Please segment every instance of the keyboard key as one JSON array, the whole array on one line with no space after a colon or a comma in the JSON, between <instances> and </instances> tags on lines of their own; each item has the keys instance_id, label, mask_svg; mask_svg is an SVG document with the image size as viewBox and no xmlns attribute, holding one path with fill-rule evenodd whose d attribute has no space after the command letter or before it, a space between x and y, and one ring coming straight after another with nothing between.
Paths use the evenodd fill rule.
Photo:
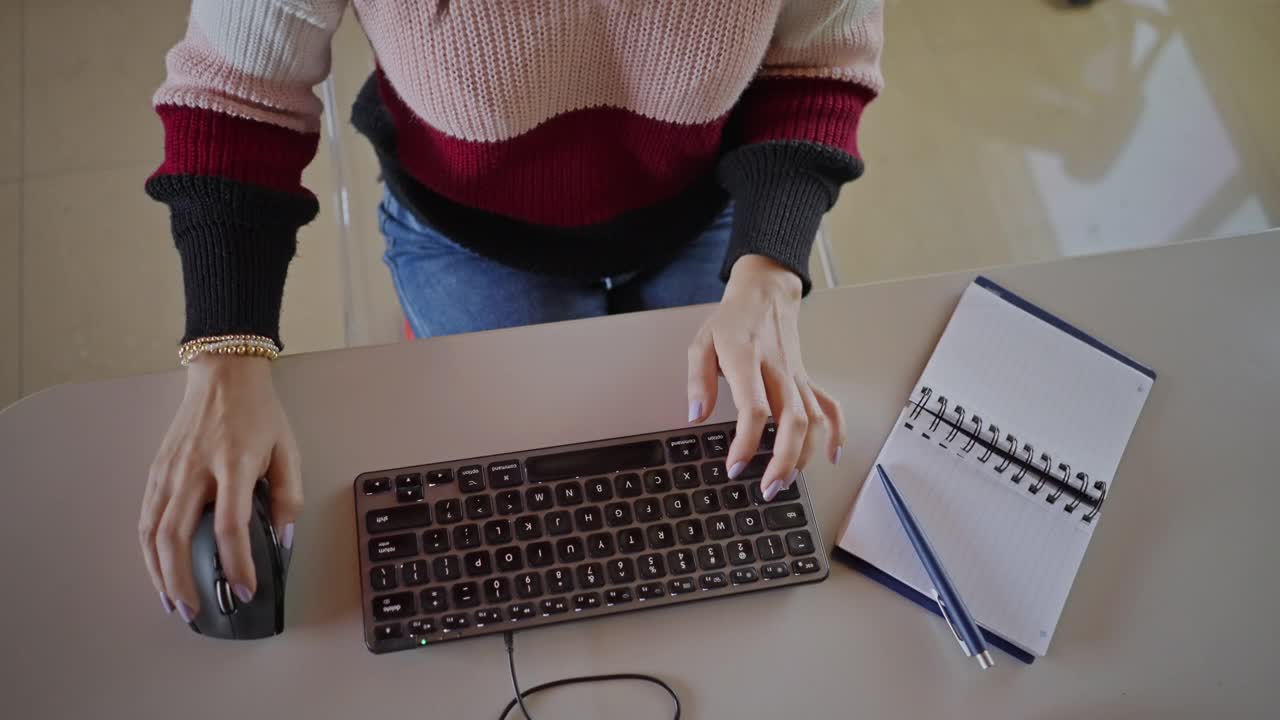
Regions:
<instances>
[{"instance_id":1,"label":"keyboard key","mask_svg":"<svg viewBox=\"0 0 1280 720\"><path fill-rule=\"evenodd\" d=\"M418 554L417 537L414 533L405 533L372 539L368 541L368 551L370 560L374 562L412 556Z\"/></svg>"},{"instance_id":2,"label":"keyboard key","mask_svg":"<svg viewBox=\"0 0 1280 720\"><path fill-rule=\"evenodd\" d=\"M718 496L714 490L709 489L697 490L692 495L692 504L695 511L700 514L715 512L721 508Z\"/></svg>"},{"instance_id":3,"label":"keyboard key","mask_svg":"<svg viewBox=\"0 0 1280 720\"><path fill-rule=\"evenodd\" d=\"M776 439L777 427L776 423L767 423L762 434L760 445L760 450L772 450Z\"/></svg>"},{"instance_id":4,"label":"keyboard key","mask_svg":"<svg viewBox=\"0 0 1280 720\"><path fill-rule=\"evenodd\" d=\"M508 607L508 614L512 620L520 620L532 618L537 616L537 607L532 603L517 603Z\"/></svg>"},{"instance_id":5,"label":"keyboard key","mask_svg":"<svg viewBox=\"0 0 1280 720\"><path fill-rule=\"evenodd\" d=\"M428 526L430 522L429 507L420 504L409 506L370 511L366 515L366 529L371 534L411 528Z\"/></svg>"},{"instance_id":6,"label":"keyboard key","mask_svg":"<svg viewBox=\"0 0 1280 720\"><path fill-rule=\"evenodd\" d=\"M790 573L784 563L771 563L764 565L761 569L761 573L765 579L777 579L787 577Z\"/></svg>"},{"instance_id":7,"label":"keyboard key","mask_svg":"<svg viewBox=\"0 0 1280 720\"><path fill-rule=\"evenodd\" d=\"M510 488L520 485L523 481L519 460L505 460L492 463L488 466L489 487L496 489Z\"/></svg>"},{"instance_id":8,"label":"keyboard key","mask_svg":"<svg viewBox=\"0 0 1280 720\"><path fill-rule=\"evenodd\" d=\"M771 530L778 530L802 526L807 522L803 506L797 503L770 507L764 510L764 518L766 526Z\"/></svg>"},{"instance_id":9,"label":"keyboard key","mask_svg":"<svg viewBox=\"0 0 1280 720\"><path fill-rule=\"evenodd\" d=\"M434 618L422 618L413 620L408 623L408 633L411 638L424 636L432 634L436 632L436 626Z\"/></svg>"},{"instance_id":10,"label":"keyboard key","mask_svg":"<svg viewBox=\"0 0 1280 720\"><path fill-rule=\"evenodd\" d=\"M628 588L619 588L607 590L605 594L605 601L607 605L618 605L631 602L633 598L632 591Z\"/></svg>"},{"instance_id":11,"label":"keyboard key","mask_svg":"<svg viewBox=\"0 0 1280 720\"><path fill-rule=\"evenodd\" d=\"M668 552L667 557L671 574L687 574L695 572L697 568L695 554L693 550L683 549L679 549Z\"/></svg>"},{"instance_id":12,"label":"keyboard key","mask_svg":"<svg viewBox=\"0 0 1280 720\"><path fill-rule=\"evenodd\" d=\"M635 578L635 568L633 559L624 557L610 560L606 565L610 582L614 584L621 584L633 582Z\"/></svg>"},{"instance_id":13,"label":"keyboard key","mask_svg":"<svg viewBox=\"0 0 1280 720\"><path fill-rule=\"evenodd\" d=\"M484 534L485 542L491 545L499 545L510 541L512 537L512 533L510 521L503 519L496 519L488 522L484 524Z\"/></svg>"},{"instance_id":14,"label":"keyboard key","mask_svg":"<svg viewBox=\"0 0 1280 720\"><path fill-rule=\"evenodd\" d=\"M612 499L613 495L612 487L607 479L603 478L595 478L587 482L585 486L586 497L589 501L597 503L603 502Z\"/></svg>"},{"instance_id":15,"label":"keyboard key","mask_svg":"<svg viewBox=\"0 0 1280 720\"><path fill-rule=\"evenodd\" d=\"M550 535L555 536L567 534L572 531L571 516L568 511L556 511L545 515L545 523L547 531Z\"/></svg>"},{"instance_id":16,"label":"keyboard key","mask_svg":"<svg viewBox=\"0 0 1280 720\"><path fill-rule=\"evenodd\" d=\"M550 615L559 614L567 612L569 607L564 597L545 599L541 603L541 610L544 615Z\"/></svg>"},{"instance_id":17,"label":"keyboard key","mask_svg":"<svg viewBox=\"0 0 1280 720\"><path fill-rule=\"evenodd\" d=\"M673 518L684 517L690 515L692 511L689 498L685 493L672 493L663 498L663 504L667 517Z\"/></svg>"},{"instance_id":18,"label":"keyboard key","mask_svg":"<svg viewBox=\"0 0 1280 720\"><path fill-rule=\"evenodd\" d=\"M567 481L556 484L555 491L558 506L573 506L583 503L583 492L580 484L576 481Z\"/></svg>"},{"instance_id":19,"label":"keyboard key","mask_svg":"<svg viewBox=\"0 0 1280 720\"><path fill-rule=\"evenodd\" d=\"M587 546L589 555L593 558L603 558L614 554L614 546L612 534L606 532L595 533L587 537Z\"/></svg>"},{"instance_id":20,"label":"keyboard key","mask_svg":"<svg viewBox=\"0 0 1280 720\"><path fill-rule=\"evenodd\" d=\"M682 520L676 524L676 532L682 544L697 544L703 542L705 539L702 522L697 519Z\"/></svg>"},{"instance_id":21,"label":"keyboard key","mask_svg":"<svg viewBox=\"0 0 1280 720\"><path fill-rule=\"evenodd\" d=\"M471 523L458 526L453 529L453 542L455 549L462 550L478 547L481 543L481 536L478 524Z\"/></svg>"},{"instance_id":22,"label":"keyboard key","mask_svg":"<svg viewBox=\"0 0 1280 720\"><path fill-rule=\"evenodd\" d=\"M674 468L673 473L673 484L678 489L690 489L698 487L699 483L698 471L695 465L685 465Z\"/></svg>"},{"instance_id":23,"label":"keyboard key","mask_svg":"<svg viewBox=\"0 0 1280 720\"><path fill-rule=\"evenodd\" d=\"M810 533L806 530L798 530L787 533L785 537L788 550L791 555L800 556L812 554L814 550L813 542Z\"/></svg>"},{"instance_id":24,"label":"keyboard key","mask_svg":"<svg viewBox=\"0 0 1280 720\"><path fill-rule=\"evenodd\" d=\"M708 485L715 485L722 484L728 481L727 472L724 462L711 462L702 464L702 480Z\"/></svg>"},{"instance_id":25,"label":"keyboard key","mask_svg":"<svg viewBox=\"0 0 1280 720\"><path fill-rule=\"evenodd\" d=\"M425 478L428 484L433 486L443 484L452 483L454 478L452 470L448 468L432 470L425 472Z\"/></svg>"},{"instance_id":26,"label":"keyboard key","mask_svg":"<svg viewBox=\"0 0 1280 720\"><path fill-rule=\"evenodd\" d=\"M461 570L459 558L455 555L447 555L436 558L432 562L432 573L437 580L450 580L459 578L461 575Z\"/></svg>"},{"instance_id":27,"label":"keyboard key","mask_svg":"<svg viewBox=\"0 0 1280 720\"><path fill-rule=\"evenodd\" d=\"M669 581L668 588L671 595L680 595L696 591L695 584L693 578L680 578Z\"/></svg>"},{"instance_id":28,"label":"keyboard key","mask_svg":"<svg viewBox=\"0 0 1280 720\"><path fill-rule=\"evenodd\" d=\"M750 496L754 504L764 504L797 500L799 499L800 493L797 485L793 483L790 487L779 491L775 496L772 501L766 501L763 496L760 481L754 481L750 483Z\"/></svg>"},{"instance_id":29,"label":"keyboard key","mask_svg":"<svg viewBox=\"0 0 1280 720\"><path fill-rule=\"evenodd\" d=\"M750 506L747 488L741 485L734 484L725 487L721 489L721 493L724 507L731 509L744 508Z\"/></svg>"},{"instance_id":30,"label":"keyboard key","mask_svg":"<svg viewBox=\"0 0 1280 720\"><path fill-rule=\"evenodd\" d=\"M738 512L734 515L735 524L739 533L743 535L757 534L763 531L759 514L755 509Z\"/></svg>"},{"instance_id":31,"label":"keyboard key","mask_svg":"<svg viewBox=\"0 0 1280 720\"><path fill-rule=\"evenodd\" d=\"M631 506L625 502L614 502L606 506L605 511L605 519L607 524L611 527L618 527L628 525L632 523L632 517Z\"/></svg>"},{"instance_id":32,"label":"keyboard key","mask_svg":"<svg viewBox=\"0 0 1280 720\"><path fill-rule=\"evenodd\" d=\"M526 490L525 495L527 507L531 511L540 511L550 509L554 504L553 494L550 488L546 487L534 487Z\"/></svg>"},{"instance_id":33,"label":"keyboard key","mask_svg":"<svg viewBox=\"0 0 1280 720\"><path fill-rule=\"evenodd\" d=\"M495 499L497 510L500 515L514 515L523 512L523 503L521 493L517 490L506 490L497 494Z\"/></svg>"},{"instance_id":34,"label":"keyboard key","mask_svg":"<svg viewBox=\"0 0 1280 720\"><path fill-rule=\"evenodd\" d=\"M614 482L617 496L621 498L637 497L642 494L643 490L639 476L633 473L627 473L616 476Z\"/></svg>"},{"instance_id":35,"label":"keyboard key","mask_svg":"<svg viewBox=\"0 0 1280 720\"><path fill-rule=\"evenodd\" d=\"M753 563L755 559L754 549L750 541L744 540L739 540L728 543L726 550L730 563L734 565L743 565Z\"/></svg>"},{"instance_id":36,"label":"keyboard key","mask_svg":"<svg viewBox=\"0 0 1280 720\"><path fill-rule=\"evenodd\" d=\"M515 535L518 540L529 540L536 539L542 536L542 526L541 519L536 515L526 515L515 518Z\"/></svg>"},{"instance_id":37,"label":"keyboard key","mask_svg":"<svg viewBox=\"0 0 1280 720\"><path fill-rule=\"evenodd\" d=\"M618 548L621 552L629 554L639 552L645 549L644 532L638 527L626 528L617 532L617 544Z\"/></svg>"},{"instance_id":38,"label":"keyboard key","mask_svg":"<svg viewBox=\"0 0 1280 720\"><path fill-rule=\"evenodd\" d=\"M436 554L450 550L449 534L447 530L441 528L425 531L422 536L423 552L430 554Z\"/></svg>"},{"instance_id":39,"label":"keyboard key","mask_svg":"<svg viewBox=\"0 0 1280 720\"><path fill-rule=\"evenodd\" d=\"M408 473L397 475L395 484L397 489L416 487L420 488L422 484L421 475L416 473Z\"/></svg>"},{"instance_id":40,"label":"keyboard key","mask_svg":"<svg viewBox=\"0 0 1280 720\"><path fill-rule=\"evenodd\" d=\"M637 595L641 600L654 599L658 599L666 597L666 591L662 583L648 583L637 586Z\"/></svg>"},{"instance_id":41,"label":"keyboard key","mask_svg":"<svg viewBox=\"0 0 1280 720\"><path fill-rule=\"evenodd\" d=\"M518 546L506 546L495 551L495 561L496 567L499 572L513 572L523 569L524 565L521 550Z\"/></svg>"},{"instance_id":42,"label":"keyboard key","mask_svg":"<svg viewBox=\"0 0 1280 720\"><path fill-rule=\"evenodd\" d=\"M660 465L664 462L663 448L659 440L645 440L616 445L539 455L527 458L526 469L530 482L544 482L576 477L591 476L618 470L635 469Z\"/></svg>"},{"instance_id":43,"label":"keyboard key","mask_svg":"<svg viewBox=\"0 0 1280 720\"><path fill-rule=\"evenodd\" d=\"M493 509L492 498L486 494L469 496L464 502L468 519L475 520L487 518L493 516Z\"/></svg>"},{"instance_id":44,"label":"keyboard key","mask_svg":"<svg viewBox=\"0 0 1280 720\"><path fill-rule=\"evenodd\" d=\"M731 575L731 579L734 585L738 585L754 583L758 580L758 576L754 568L746 567L748 568L739 568L732 571Z\"/></svg>"},{"instance_id":45,"label":"keyboard key","mask_svg":"<svg viewBox=\"0 0 1280 720\"><path fill-rule=\"evenodd\" d=\"M603 525L603 519L600 508L596 506L586 506L577 509L574 513L575 524L577 531L582 532L600 529Z\"/></svg>"},{"instance_id":46,"label":"keyboard key","mask_svg":"<svg viewBox=\"0 0 1280 720\"><path fill-rule=\"evenodd\" d=\"M585 589L602 587L605 582L604 571L600 563L591 562L580 565L577 569L577 578L579 586Z\"/></svg>"},{"instance_id":47,"label":"keyboard key","mask_svg":"<svg viewBox=\"0 0 1280 720\"><path fill-rule=\"evenodd\" d=\"M599 593L580 593L574 597L574 605L577 610L583 610L594 609L600 607L602 602L601 597Z\"/></svg>"},{"instance_id":48,"label":"keyboard key","mask_svg":"<svg viewBox=\"0 0 1280 720\"><path fill-rule=\"evenodd\" d=\"M403 637L402 631L402 627L400 623L391 623L374 627L374 632L376 640L380 642L397 639Z\"/></svg>"},{"instance_id":49,"label":"keyboard key","mask_svg":"<svg viewBox=\"0 0 1280 720\"><path fill-rule=\"evenodd\" d=\"M398 581L396 575L394 565L384 565L375 567L370 570L370 585L373 590L377 591L393 589L398 586Z\"/></svg>"},{"instance_id":50,"label":"keyboard key","mask_svg":"<svg viewBox=\"0 0 1280 720\"><path fill-rule=\"evenodd\" d=\"M369 495L378 494L388 492L391 488L391 483L390 478L382 477L376 478L366 478L362 484L364 494Z\"/></svg>"},{"instance_id":51,"label":"keyboard key","mask_svg":"<svg viewBox=\"0 0 1280 720\"><path fill-rule=\"evenodd\" d=\"M708 590L721 589L727 587L728 583L727 579L724 573L712 573L702 575L699 579L700 587L704 590Z\"/></svg>"},{"instance_id":52,"label":"keyboard key","mask_svg":"<svg viewBox=\"0 0 1280 720\"><path fill-rule=\"evenodd\" d=\"M444 588L440 587L433 587L422 590L419 597L421 607L424 612L441 612L448 609L448 597Z\"/></svg>"},{"instance_id":53,"label":"keyboard key","mask_svg":"<svg viewBox=\"0 0 1280 720\"><path fill-rule=\"evenodd\" d=\"M463 630L470 626L469 620L466 614L460 613L456 613L443 616L441 623L442 629L447 632Z\"/></svg>"},{"instance_id":54,"label":"keyboard key","mask_svg":"<svg viewBox=\"0 0 1280 720\"><path fill-rule=\"evenodd\" d=\"M664 493L672 489L672 485L669 475L666 470L660 469L646 471L644 475L644 482L645 490L651 494L659 494Z\"/></svg>"},{"instance_id":55,"label":"keyboard key","mask_svg":"<svg viewBox=\"0 0 1280 720\"><path fill-rule=\"evenodd\" d=\"M436 521L441 524L451 524L462 520L462 510L461 501L456 498L438 500L435 505L435 509Z\"/></svg>"},{"instance_id":56,"label":"keyboard key","mask_svg":"<svg viewBox=\"0 0 1280 720\"><path fill-rule=\"evenodd\" d=\"M528 544L525 549L528 565L535 568L550 566L554 561L551 542L542 541Z\"/></svg>"},{"instance_id":57,"label":"keyboard key","mask_svg":"<svg viewBox=\"0 0 1280 720\"><path fill-rule=\"evenodd\" d=\"M468 608L477 606L480 602L480 592L477 582L464 582L453 585L452 590L452 603L455 608Z\"/></svg>"},{"instance_id":58,"label":"keyboard key","mask_svg":"<svg viewBox=\"0 0 1280 720\"><path fill-rule=\"evenodd\" d=\"M585 549L583 540L578 537L571 537L560 540L556 543L557 551L557 555L561 563L574 563L585 559Z\"/></svg>"},{"instance_id":59,"label":"keyboard key","mask_svg":"<svg viewBox=\"0 0 1280 720\"><path fill-rule=\"evenodd\" d=\"M646 530L649 548L660 549L673 546L675 542L675 532L671 525L666 523L660 523L649 526Z\"/></svg>"},{"instance_id":60,"label":"keyboard key","mask_svg":"<svg viewBox=\"0 0 1280 720\"><path fill-rule=\"evenodd\" d=\"M475 623L478 627L492 624L502 623L503 618L501 611L495 608L480 609L474 613Z\"/></svg>"},{"instance_id":61,"label":"keyboard key","mask_svg":"<svg viewBox=\"0 0 1280 720\"><path fill-rule=\"evenodd\" d=\"M651 580L663 578L667 574L663 556L659 553L650 553L640 557L638 564L638 574L642 579Z\"/></svg>"},{"instance_id":62,"label":"keyboard key","mask_svg":"<svg viewBox=\"0 0 1280 720\"><path fill-rule=\"evenodd\" d=\"M566 568L556 568L545 572L547 591L553 593L565 593L573 590L574 586L572 578L572 573Z\"/></svg>"},{"instance_id":63,"label":"keyboard key","mask_svg":"<svg viewBox=\"0 0 1280 720\"><path fill-rule=\"evenodd\" d=\"M480 465L469 465L458 470L458 483L459 491L463 493L471 493L481 491L485 489L485 484Z\"/></svg>"},{"instance_id":64,"label":"keyboard key","mask_svg":"<svg viewBox=\"0 0 1280 720\"><path fill-rule=\"evenodd\" d=\"M667 443L670 462L677 463L699 460L702 456L697 437L692 435L669 438Z\"/></svg>"},{"instance_id":65,"label":"keyboard key","mask_svg":"<svg viewBox=\"0 0 1280 720\"><path fill-rule=\"evenodd\" d=\"M765 561L774 560L782 557L784 553L783 544L779 535L766 535L756 540L756 545L757 553L760 559Z\"/></svg>"},{"instance_id":66,"label":"keyboard key","mask_svg":"<svg viewBox=\"0 0 1280 720\"><path fill-rule=\"evenodd\" d=\"M727 539L733 536L734 532L731 519L728 515L716 515L708 518L706 522L707 535L712 539L717 540Z\"/></svg>"},{"instance_id":67,"label":"keyboard key","mask_svg":"<svg viewBox=\"0 0 1280 720\"><path fill-rule=\"evenodd\" d=\"M725 567L726 562L723 550L718 544L709 544L698 548L698 552L699 563L702 570L710 570L719 569Z\"/></svg>"},{"instance_id":68,"label":"keyboard key","mask_svg":"<svg viewBox=\"0 0 1280 720\"><path fill-rule=\"evenodd\" d=\"M718 458L727 456L729 444L729 440L727 432L723 431L714 431L703 434L702 439L705 456L709 458Z\"/></svg>"},{"instance_id":69,"label":"keyboard key","mask_svg":"<svg viewBox=\"0 0 1280 720\"><path fill-rule=\"evenodd\" d=\"M646 497L634 501L635 518L639 522L648 522L662 518L661 509L661 502L656 498Z\"/></svg>"},{"instance_id":70,"label":"keyboard key","mask_svg":"<svg viewBox=\"0 0 1280 720\"><path fill-rule=\"evenodd\" d=\"M505 577L496 577L484 581L484 593L486 602L490 604L496 604L510 602L512 598L510 580Z\"/></svg>"},{"instance_id":71,"label":"keyboard key","mask_svg":"<svg viewBox=\"0 0 1280 720\"><path fill-rule=\"evenodd\" d=\"M410 616L414 613L414 594L410 592L399 592L391 594L375 597L372 602L373 617L377 621L383 621L404 618Z\"/></svg>"},{"instance_id":72,"label":"keyboard key","mask_svg":"<svg viewBox=\"0 0 1280 720\"><path fill-rule=\"evenodd\" d=\"M427 561L419 559L404 564L401 570L404 584L411 587L425 584L428 580L427 565Z\"/></svg>"},{"instance_id":73,"label":"keyboard key","mask_svg":"<svg viewBox=\"0 0 1280 720\"><path fill-rule=\"evenodd\" d=\"M803 574L809 574L819 571L819 566L818 561L814 558L803 558L792 561L792 568L793 572L798 575Z\"/></svg>"},{"instance_id":74,"label":"keyboard key","mask_svg":"<svg viewBox=\"0 0 1280 720\"><path fill-rule=\"evenodd\" d=\"M487 550L478 550L464 555L464 564L468 577L482 577L492 573L492 566L490 554Z\"/></svg>"},{"instance_id":75,"label":"keyboard key","mask_svg":"<svg viewBox=\"0 0 1280 720\"><path fill-rule=\"evenodd\" d=\"M535 572L527 572L516 576L514 583L516 594L523 599L533 599L541 596L543 592L541 576Z\"/></svg>"},{"instance_id":76,"label":"keyboard key","mask_svg":"<svg viewBox=\"0 0 1280 720\"><path fill-rule=\"evenodd\" d=\"M754 456L747 464L737 479L741 481L762 477L769 463L772 459L772 455L768 454L760 454Z\"/></svg>"},{"instance_id":77,"label":"keyboard key","mask_svg":"<svg viewBox=\"0 0 1280 720\"><path fill-rule=\"evenodd\" d=\"M397 500L401 503L415 503L423 500L423 488L418 485L413 487L405 487L397 489Z\"/></svg>"}]
</instances>

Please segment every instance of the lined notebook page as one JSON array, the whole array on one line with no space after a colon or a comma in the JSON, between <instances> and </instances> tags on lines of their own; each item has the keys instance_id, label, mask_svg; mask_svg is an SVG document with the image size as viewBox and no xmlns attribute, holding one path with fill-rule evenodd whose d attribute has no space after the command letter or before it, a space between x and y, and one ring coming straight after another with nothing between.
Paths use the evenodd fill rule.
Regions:
<instances>
[{"instance_id":1,"label":"lined notebook page","mask_svg":"<svg viewBox=\"0 0 1280 720\"><path fill-rule=\"evenodd\" d=\"M985 465L960 450L965 438L945 443L945 430L926 439L928 415L906 428L908 410L904 410L878 458L899 488L979 624L1036 655L1045 654L1091 536L1106 509L1090 524L1081 520L1085 507L1068 514L1063 500L1051 505L1044 500L1050 493L1029 494L1030 478L1015 486L1009 479L1013 472L994 473L995 461ZM1151 377L1012 302L995 291L974 283L965 291L916 388L931 387L934 400L945 395L950 410L961 404L970 418L975 414L1018 438L1018 444L1032 443L1037 464L1041 451L1052 455L1054 469L1061 461L1106 483L1109 493L1119 461L1153 382ZM933 589L874 471L863 486L838 545L928 596Z\"/></svg>"}]
</instances>

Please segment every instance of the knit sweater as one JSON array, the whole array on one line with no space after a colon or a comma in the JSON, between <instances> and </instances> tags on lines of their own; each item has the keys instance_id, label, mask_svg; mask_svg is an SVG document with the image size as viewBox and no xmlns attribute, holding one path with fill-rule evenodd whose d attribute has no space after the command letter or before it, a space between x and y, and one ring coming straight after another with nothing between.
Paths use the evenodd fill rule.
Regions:
<instances>
[{"instance_id":1,"label":"knit sweater","mask_svg":"<svg viewBox=\"0 0 1280 720\"><path fill-rule=\"evenodd\" d=\"M377 69L356 100L352 121L374 144L386 181L420 218L471 250L514 267L586 279L658 266L692 239L732 199L735 217L723 277L744 253L769 256L801 276L806 292L809 250L821 216L835 201L840 185L862 174L855 133L862 110L882 88L879 60L882 38L882 0L350 0L376 55ZM167 78L153 100L165 129L165 161L146 182L148 194L170 206L172 231L182 260L188 319L184 339L227 332L253 332L277 340L284 283L299 228L318 213L316 197L301 185L301 173L316 153L322 105L311 89L329 74L331 40L348 0L194 0L186 37L167 54Z\"/></svg>"}]
</instances>

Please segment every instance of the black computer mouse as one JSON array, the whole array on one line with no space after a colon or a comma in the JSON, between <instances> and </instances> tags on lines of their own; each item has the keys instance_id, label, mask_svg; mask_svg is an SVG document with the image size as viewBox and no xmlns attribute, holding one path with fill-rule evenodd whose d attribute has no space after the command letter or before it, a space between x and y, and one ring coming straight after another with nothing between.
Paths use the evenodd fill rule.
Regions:
<instances>
[{"instance_id":1,"label":"black computer mouse","mask_svg":"<svg viewBox=\"0 0 1280 720\"><path fill-rule=\"evenodd\" d=\"M214 531L214 505L206 506L192 542L192 566L195 583L200 596L200 609L189 625L198 634L227 639L258 639L272 636L283 632L285 564L271 521L269 495L266 482L260 479L255 487L249 525L249 533L253 560L257 578L256 592L249 603L241 603L232 592L231 584L223 574Z\"/></svg>"}]
</instances>

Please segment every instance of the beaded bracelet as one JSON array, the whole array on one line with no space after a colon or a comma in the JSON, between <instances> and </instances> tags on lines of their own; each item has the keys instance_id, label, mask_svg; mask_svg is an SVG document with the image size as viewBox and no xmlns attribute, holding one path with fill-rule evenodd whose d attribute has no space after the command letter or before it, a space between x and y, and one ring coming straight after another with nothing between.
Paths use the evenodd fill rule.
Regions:
<instances>
[{"instance_id":1,"label":"beaded bracelet","mask_svg":"<svg viewBox=\"0 0 1280 720\"><path fill-rule=\"evenodd\" d=\"M210 354L261 357L273 360L279 356L280 348L272 339L260 335L236 334L197 338L182 344L178 350L178 358L184 367L201 354Z\"/></svg>"}]
</instances>

